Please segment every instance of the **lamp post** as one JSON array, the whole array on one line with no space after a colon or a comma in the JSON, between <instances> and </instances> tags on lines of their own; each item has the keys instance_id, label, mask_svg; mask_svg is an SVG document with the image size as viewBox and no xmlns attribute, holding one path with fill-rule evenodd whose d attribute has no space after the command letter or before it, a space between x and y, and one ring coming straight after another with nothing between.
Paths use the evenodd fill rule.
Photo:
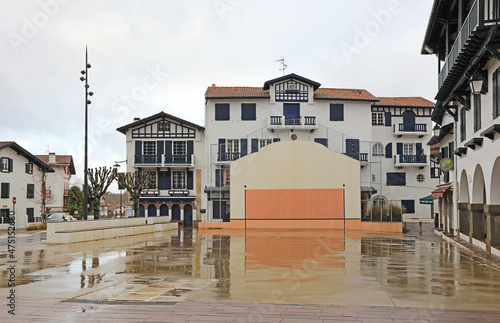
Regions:
<instances>
[{"instance_id":1,"label":"lamp post","mask_svg":"<svg viewBox=\"0 0 500 323\"><path fill-rule=\"evenodd\" d=\"M469 83L472 94L477 95L481 94L482 90L483 84L485 80L484 76L478 71L477 71L471 78Z\"/></svg>"},{"instance_id":2,"label":"lamp post","mask_svg":"<svg viewBox=\"0 0 500 323\"><path fill-rule=\"evenodd\" d=\"M439 125L436 124L433 128L432 131L433 131L433 135L436 137L439 137L441 129L439 126Z\"/></svg>"},{"instance_id":3,"label":"lamp post","mask_svg":"<svg viewBox=\"0 0 500 323\"><path fill-rule=\"evenodd\" d=\"M84 153L84 185L83 189L84 191L83 212L83 216L84 220L87 220L88 210L88 105L92 103L88 98L88 96L92 96L93 92L88 91L89 87L88 82L88 68L91 68L91 66L88 62L88 57L87 46L86 49L86 55L85 70L81 70L82 77L80 77L80 81L85 82L85 134L84 142L85 140Z\"/></svg>"},{"instance_id":4,"label":"lamp post","mask_svg":"<svg viewBox=\"0 0 500 323\"><path fill-rule=\"evenodd\" d=\"M122 215L122 192L123 188L118 181L118 188L120 192L120 218ZM122 160L124 161L115 161L115 164L113 166L117 171L118 173L118 168L120 167L120 163L126 163L126 160Z\"/></svg>"}]
</instances>

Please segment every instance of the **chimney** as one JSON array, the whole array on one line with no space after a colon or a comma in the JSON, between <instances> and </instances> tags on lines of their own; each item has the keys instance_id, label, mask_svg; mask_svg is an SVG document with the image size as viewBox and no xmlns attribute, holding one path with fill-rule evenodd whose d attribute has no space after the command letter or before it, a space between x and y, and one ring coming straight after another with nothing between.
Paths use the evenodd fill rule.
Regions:
<instances>
[{"instance_id":1,"label":"chimney","mask_svg":"<svg viewBox=\"0 0 500 323\"><path fill-rule=\"evenodd\" d=\"M52 152L49 152L49 156L48 161L49 164L55 164L56 162L56 154Z\"/></svg>"}]
</instances>

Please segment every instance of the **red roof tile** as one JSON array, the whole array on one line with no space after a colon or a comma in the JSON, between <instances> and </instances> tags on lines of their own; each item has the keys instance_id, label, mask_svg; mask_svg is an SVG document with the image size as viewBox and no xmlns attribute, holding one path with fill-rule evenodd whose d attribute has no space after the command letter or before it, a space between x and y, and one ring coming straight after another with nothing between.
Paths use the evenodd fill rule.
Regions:
<instances>
[{"instance_id":1,"label":"red roof tile","mask_svg":"<svg viewBox=\"0 0 500 323\"><path fill-rule=\"evenodd\" d=\"M374 101L378 101L378 98L374 96L366 90L360 89L348 89L326 88L320 88L315 91L314 99L328 99L351 100Z\"/></svg>"},{"instance_id":2,"label":"red roof tile","mask_svg":"<svg viewBox=\"0 0 500 323\"><path fill-rule=\"evenodd\" d=\"M375 106L390 106L411 107L426 107L433 108L436 104L421 97L379 97L379 102L375 103Z\"/></svg>"},{"instance_id":3,"label":"red roof tile","mask_svg":"<svg viewBox=\"0 0 500 323\"><path fill-rule=\"evenodd\" d=\"M11 141L6 141L4 142L0 142L0 147L3 147L11 144L15 142Z\"/></svg>"},{"instance_id":4,"label":"red roof tile","mask_svg":"<svg viewBox=\"0 0 500 323\"><path fill-rule=\"evenodd\" d=\"M74 167L73 161L71 155L56 155L56 163L49 163L49 155L34 155L43 162L52 167L55 166L70 167L70 172L72 175L76 174Z\"/></svg>"}]
</instances>

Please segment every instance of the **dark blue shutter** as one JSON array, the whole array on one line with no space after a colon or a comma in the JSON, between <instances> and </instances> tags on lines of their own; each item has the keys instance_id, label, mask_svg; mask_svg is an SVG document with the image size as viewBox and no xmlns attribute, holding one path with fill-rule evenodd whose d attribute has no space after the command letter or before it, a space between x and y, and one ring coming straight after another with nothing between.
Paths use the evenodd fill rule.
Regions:
<instances>
[{"instance_id":1,"label":"dark blue shutter","mask_svg":"<svg viewBox=\"0 0 500 323\"><path fill-rule=\"evenodd\" d=\"M402 207L403 205L406 209L406 212L404 213L415 213L415 201L413 200L403 200L401 201Z\"/></svg>"},{"instance_id":2,"label":"dark blue shutter","mask_svg":"<svg viewBox=\"0 0 500 323\"><path fill-rule=\"evenodd\" d=\"M187 154L190 155L194 154L194 141L190 140L188 140L187 143Z\"/></svg>"},{"instance_id":3,"label":"dark blue shutter","mask_svg":"<svg viewBox=\"0 0 500 323\"><path fill-rule=\"evenodd\" d=\"M353 153L354 153L353 157L359 160L360 143L359 139L353 139L353 143L354 149Z\"/></svg>"},{"instance_id":4,"label":"dark blue shutter","mask_svg":"<svg viewBox=\"0 0 500 323\"><path fill-rule=\"evenodd\" d=\"M402 155L403 153L403 143L398 143L396 144L397 146L397 153L398 155Z\"/></svg>"},{"instance_id":5,"label":"dark blue shutter","mask_svg":"<svg viewBox=\"0 0 500 323\"><path fill-rule=\"evenodd\" d=\"M251 141L251 153L257 152L258 150L258 139L256 138L252 138Z\"/></svg>"},{"instance_id":6,"label":"dark blue shutter","mask_svg":"<svg viewBox=\"0 0 500 323\"><path fill-rule=\"evenodd\" d=\"M166 185L165 186L167 190L170 189L171 189L171 172L169 171L166 172L165 183Z\"/></svg>"},{"instance_id":7,"label":"dark blue shutter","mask_svg":"<svg viewBox=\"0 0 500 323\"><path fill-rule=\"evenodd\" d=\"M165 141L165 154L168 155L172 155L172 141Z\"/></svg>"},{"instance_id":8,"label":"dark blue shutter","mask_svg":"<svg viewBox=\"0 0 500 323\"><path fill-rule=\"evenodd\" d=\"M273 138L273 142L280 142L280 138Z\"/></svg>"},{"instance_id":9,"label":"dark blue shutter","mask_svg":"<svg viewBox=\"0 0 500 323\"><path fill-rule=\"evenodd\" d=\"M285 103L283 107L283 112L285 119L285 124L288 125L300 125L300 104L297 104Z\"/></svg>"},{"instance_id":10,"label":"dark blue shutter","mask_svg":"<svg viewBox=\"0 0 500 323\"><path fill-rule=\"evenodd\" d=\"M325 146L326 147L328 147L328 139L326 138L315 138L314 141Z\"/></svg>"},{"instance_id":11,"label":"dark blue shutter","mask_svg":"<svg viewBox=\"0 0 500 323\"><path fill-rule=\"evenodd\" d=\"M136 141L135 144L135 155L142 155L142 141Z\"/></svg>"},{"instance_id":12,"label":"dark blue shutter","mask_svg":"<svg viewBox=\"0 0 500 323\"><path fill-rule=\"evenodd\" d=\"M246 138L242 138L240 141L241 145L241 155L242 157L247 155L247 150L248 152L247 145L247 140Z\"/></svg>"},{"instance_id":13,"label":"dark blue shutter","mask_svg":"<svg viewBox=\"0 0 500 323\"><path fill-rule=\"evenodd\" d=\"M406 173L404 172L387 172L386 175L386 185L389 186L405 186L406 184Z\"/></svg>"},{"instance_id":14,"label":"dark blue shutter","mask_svg":"<svg viewBox=\"0 0 500 323\"><path fill-rule=\"evenodd\" d=\"M161 190L166 190L167 188L167 184L168 172L164 171L159 171L158 174L158 189Z\"/></svg>"},{"instance_id":15,"label":"dark blue shutter","mask_svg":"<svg viewBox=\"0 0 500 323\"><path fill-rule=\"evenodd\" d=\"M9 157L9 172L13 172L13 159L10 159Z\"/></svg>"},{"instance_id":16,"label":"dark blue shutter","mask_svg":"<svg viewBox=\"0 0 500 323\"><path fill-rule=\"evenodd\" d=\"M158 155L157 163L162 163L162 156L164 153L164 141L160 141L162 140L158 141L157 142L157 157Z\"/></svg>"},{"instance_id":17,"label":"dark blue shutter","mask_svg":"<svg viewBox=\"0 0 500 323\"><path fill-rule=\"evenodd\" d=\"M215 172L215 177L216 184L215 182L216 187L222 187L223 185L223 170L221 169L216 169Z\"/></svg>"},{"instance_id":18,"label":"dark blue shutter","mask_svg":"<svg viewBox=\"0 0 500 323\"><path fill-rule=\"evenodd\" d=\"M392 143L388 143L385 148L385 157L388 158L392 158Z\"/></svg>"},{"instance_id":19,"label":"dark blue shutter","mask_svg":"<svg viewBox=\"0 0 500 323\"><path fill-rule=\"evenodd\" d=\"M353 155L353 139L346 139L346 149L345 154L348 156L352 157Z\"/></svg>"},{"instance_id":20,"label":"dark blue shutter","mask_svg":"<svg viewBox=\"0 0 500 323\"><path fill-rule=\"evenodd\" d=\"M330 104L330 121L344 121L344 105L342 104Z\"/></svg>"},{"instance_id":21,"label":"dark blue shutter","mask_svg":"<svg viewBox=\"0 0 500 323\"><path fill-rule=\"evenodd\" d=\"M223 138L219 138L218 145L218 160L220 161L224 161L226 160L226 156L225 151L226 151L225 144L226 140Z\"/></svg>"},{"instance_id":22,"label":"dark blue shutter","mask_svg":"<svg viewBox=\"0 0 500 323\"><path fill-rule=\"evenodd\" d=\"M215 104L215 120L230 120L230 105L228 104Z\"/></svg>"},{"instance_id":23,"label":"dark blue shutter","mask_svg":"<svg viewBox=\"0 0 500 323\"><path fill-rule=\"evenodd\" d=\"M188 171L187 174L187 188L188 190L192 190L194 186L194 184L193 171Z\"/></svg>"},{"instance_id":24,"label":"dark blue shutter","mask_svg":"<svg viewBox=\"0 0 500 323\"><path fill-rule=\"evenodd\" d=\"M244 120L256 120L256 104L246 104L244 102L241 106L241 119Z\"/></svg>"},{"instance_id":25,"label":"dark blue shutter","mask_svg":"<svg viewBox=\"0 0 500 323\"><path fill-rule=\"evenodd\" d=\"M418 156L423 155L422 152L422 143L416 143L416 155Z\"/></svg>"},{"instance_id":26,"label":"dark blue shutter","mask_svg":"<svg viewBox=\"0 0 500 323\"><path fill-rule=\"evenodd\" d=\"M389 127L392 126L391 115L391 113L389 112L384 112L385 120L385 126Z\"/></svg>"}]
</instances>

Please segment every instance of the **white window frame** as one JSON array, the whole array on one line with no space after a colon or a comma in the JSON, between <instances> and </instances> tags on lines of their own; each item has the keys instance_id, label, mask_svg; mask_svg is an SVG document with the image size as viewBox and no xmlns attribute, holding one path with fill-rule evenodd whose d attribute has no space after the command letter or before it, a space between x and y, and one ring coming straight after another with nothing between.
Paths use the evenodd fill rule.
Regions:
<instances>
[{"instance_id":1,"label":"white window frame","mask_svg":"<svg viewBox=\"0 0 500 323\"><path fill-rule=\"evenodd\" d=\"M260 149L268 145L272 144L272 139L259 139L259 149Z\"/></svg>"},{"instance_id":2,"label":"white window frame","mask_svg":"<svg viewBox=\"0 0 500 323\"><path fill-rule=\"evenodd\" d=\"M173 155L186 155L187 153L187 146L186 141L174 141L173 144Z\"/></svg>"},{"instance_id":3,"label":"white window frame","mask_svg":"<svg viewBox=\"0 0 500 323\"><path fill-rule=\"evenodd\" d=\"M415 145L412 143L403 143L403 155L415 155Z\"/></svg>"},{"instance_id":4,"label":"white window frame","mask_svg":"<svg viewBox=\"0 0 500 323\"><path fill-rule=\"evenodd\" d=\"M384 125L384 112L372 112L372 125Z\"/></svg>"},{"instance_id":5,"label":"white window frame","mask_svg":"<svg viewBox=\"0 0 500 323\"><path fill-rule=\"evenodd\" d=\"M143 155L156 155L156 145L157 145L156 141L144 141L143 150Z\"/></svg>"},{"instance_id":6,"label":"white window frame","mask_svg":"<svg viewBox=\"0 0 500 323\"><path fill-rule=\"evenodd\" d=\"M227 139L226 150L227 153L240 153L240 140L238 139Z\"/></svg>"},{"instance_id":7,"label":"white window frame","mask_svg":"<svg viewBox=\"0 0 500 323\"><path fill-rule=\"evenodd\" d=\"M186 180L187 172L185 171L172 171L172 189L177 190L182 190L186 189L187 185L187 178Z\"/></svg>"},{"instance_id":8,"label":"white window frame","mask_svg":"<svg viewBox=\"0 0 500 323\"><path fill-rule=\"evenodd\" d=\"M384 146L380 143L375 143L372 148L372 155L375 156L383 156L384 154Z\"/></svg>"},{"instance_id":9,"label":"white window frame","mask_svg":"<svg viewBox=\"0 0 500 323\"><path fill-rule=\"evenodd\" d=\"M29 165L27 169L28 170L27 174L33 174L33 163L27 163L27 165Z\"/></svg>"},{"instance_id":10,"label":"white window frame","mask_svg":"<svg viewBox=\"0 0 500 323\"><path fill-rule=\"evenodd\" d=\"M143 171L149 175L149 179L145 186L145 189L149 189L156 190L157 188L157 175L156 171Z\"/></svg>"},{"instance_id":11,"label":"white window frame","mask_svg":"<svg viewBox=\"0 0 500 323\"><path fill-rule=\"evenodd\" d=\"M9 161L10 159L2 156L0 166L0 171L6 173L10 172L9 171Z\"/></svg>"}]
</instances>

